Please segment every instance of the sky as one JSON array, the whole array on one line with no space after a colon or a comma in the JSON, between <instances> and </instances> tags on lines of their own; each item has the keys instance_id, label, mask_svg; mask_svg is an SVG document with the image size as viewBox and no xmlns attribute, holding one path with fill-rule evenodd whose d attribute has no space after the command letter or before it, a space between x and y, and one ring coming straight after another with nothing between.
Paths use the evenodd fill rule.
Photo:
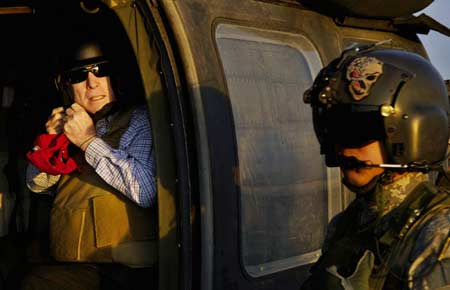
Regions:
<instances>
[{"instance_id":1,"label":"sky","mask_svg":"<svg viewBox=\"0 0 450 290\"><path fill-rule=\"evenodd\" d=\"M450 37L444 35L434 31L430 31L427 35L419 34L419 36L427 51L432 63L439 71L444 79L450 79ZM423 10L414 14L419 15L424 13L431 17L442 24L450 27L450 0L433 0L435 1Z\"/></svg>"}]
</instances>

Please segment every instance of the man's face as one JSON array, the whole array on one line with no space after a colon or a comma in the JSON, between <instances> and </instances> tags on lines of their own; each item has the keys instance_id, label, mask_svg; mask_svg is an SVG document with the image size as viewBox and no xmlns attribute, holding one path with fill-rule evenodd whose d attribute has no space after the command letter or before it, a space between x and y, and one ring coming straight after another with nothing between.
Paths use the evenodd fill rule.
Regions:
<instances>
[{"instance_id":1,"label":"man's face","mask_svg":"<svg viewBox=\"0 0 450 290\"><path fill-rule=\"evenodd\" d=\"M87 112L93 114L100 110L103 106L117 99L112 88L111 81L109 76L101 77L96 77L92 72L88 72L87 80L77 83L71 84L72 91L71 93L74 102L75 102L82 106Z\"/></svg>"},{"instance_id":2,"label":"man's face","mask_svg":"<svg viewBox=\"0 0 450 290\"><path fill-rule=\"evenodd\" d=\"M354 157L361 161L367 161L373 164L380 164L384 163L384 160L381 148L381 145L379 141L375 141L373 142L358 148L342 148L339 153L348 157ZM366 185L376 176L384 172L384 168L374 167L372 168L348 169L343 169L344 179L350 184L357 187L361 187Z\"/></svg>"}]
</instances>

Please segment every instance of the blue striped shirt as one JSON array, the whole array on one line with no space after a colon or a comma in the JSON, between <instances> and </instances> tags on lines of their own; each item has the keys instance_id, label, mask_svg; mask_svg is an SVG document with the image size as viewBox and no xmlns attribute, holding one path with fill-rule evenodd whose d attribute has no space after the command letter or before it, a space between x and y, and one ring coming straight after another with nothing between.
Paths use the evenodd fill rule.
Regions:
<instances>
[{"instance_id":1,"label":"blue striped shirt","mask_svg":"<svg viewBox=\"0 0 450 290\"><path fill-rule=\"evenodd\" d=\"M133 112L128 129L125 132L121 137L118 148L114 149L101 139L106 134L115 115L99 120L96 124L97 137L89 144L85 152L85 158L87 163L91 165L99 176L106 182L142 207L149 207L156 202L156 195L155 166L151 128L149 120L149 115L146 107L139 107ZM40 171L30 163L27 172L27 184L31 191L38 192L43 192L57 182L60 178Z\"/></svg>"}]
</instances>

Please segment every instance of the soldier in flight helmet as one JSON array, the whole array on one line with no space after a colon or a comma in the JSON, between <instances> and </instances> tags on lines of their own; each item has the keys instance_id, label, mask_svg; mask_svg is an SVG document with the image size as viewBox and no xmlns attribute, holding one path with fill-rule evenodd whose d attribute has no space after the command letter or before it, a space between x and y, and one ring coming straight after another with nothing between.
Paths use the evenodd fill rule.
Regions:
<instances>
[{"instance_id":1,"label":"soldier in flight helmet","mask_svg":"<svg viewBox=\"0 0 450 290\"><path fill-rule=\"evenodd\" d=\"M301 289L439 289L450 286L450 199L449 191L434 184L429 177L429 172L434 171L445 173L449 135L449 101L446 87L442 78L435 68L423 57L407 51L381 48L377 45L353 46L346 50L319 73L310 89L305 92L304 101L311 105L315 131L328 167L341 167L343 183L357 195L345 210L333 218L328 227L327 237L323 245L322 256L310 270L311 274Z\"/></svg>"}]
</instances>

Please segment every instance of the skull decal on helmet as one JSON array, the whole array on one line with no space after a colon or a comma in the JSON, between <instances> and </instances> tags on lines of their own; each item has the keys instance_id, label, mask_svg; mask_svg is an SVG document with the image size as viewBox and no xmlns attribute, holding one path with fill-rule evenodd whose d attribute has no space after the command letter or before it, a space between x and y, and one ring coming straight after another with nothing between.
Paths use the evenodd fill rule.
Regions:
<instances>
[{"instance_id":1,"label":"skull decal on helmet","mask_svg":"<svg viewBox=\"0 0 450 290\"><path fill-rule=\"evenodd\" d=\"M371 87L378 79L383 72L383 63L374 57L360 57L355 59L348 65L346 73L346 77L350 82L349 86L349 90L354 100L359 101L369 95Z\"/></svg>"}]
</instances>

